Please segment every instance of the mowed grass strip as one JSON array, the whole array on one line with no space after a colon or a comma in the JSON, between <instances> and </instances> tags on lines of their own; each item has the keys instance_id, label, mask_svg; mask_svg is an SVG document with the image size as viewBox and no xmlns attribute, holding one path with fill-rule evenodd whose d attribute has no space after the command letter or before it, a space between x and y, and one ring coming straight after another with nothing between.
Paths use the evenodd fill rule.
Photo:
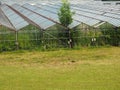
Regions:
<instances>
[{"instance_id":1,"label":"mowed grass strip","mask_svg":"<svg viewBox=\"0 0 120 90\"><path fill-rule=\"evenodd\" d=\"M120 88L120 48L118 47L103 47L99 48L84 48L77 50L67 50L47 51L43 51L45 52L39 51L22 51L8 52L0 53L0 90L119 90Z\"/></svg>"}]
</instances>

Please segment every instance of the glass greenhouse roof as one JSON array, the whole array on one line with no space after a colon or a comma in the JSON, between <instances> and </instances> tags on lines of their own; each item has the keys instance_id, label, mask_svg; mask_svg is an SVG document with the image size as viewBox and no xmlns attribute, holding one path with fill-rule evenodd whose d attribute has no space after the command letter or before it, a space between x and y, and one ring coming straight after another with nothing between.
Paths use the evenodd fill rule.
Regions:
<instances>
[{"instance_id":1,"label":"glass greenhouse roof","mask_svg":"<svg viewBox=\"0 0 120 90\"><path fill-rule=\"evenodd\" d=\"M76 21L79 22L82 22L91 26L92 26L100 22L100 21L95 19L84 16L77 15L77 13L75 13L75 16L74 14L73 19L74 21L73 23L75 24L73 25L77 24L75 25L77 26L79 24L76 23L75 23L74 22ZM57 6L57 5L52 6L54 5L48 5L46 6L45 4L45 9L47 8L51 8L51 10L47 10L49 9L46 10L56 13L58 13L58 11L60 7L60 5ZM41 6L41 8L44 8L44 6ZM37 5L40 6L40 4ZM53 9L54 11L52 11ZM91 19L91 23L90 21ZM54 9L55 9L56 10L54 10ZM74 11L74 10L73 9L73 11ZM82 23L80 23L80 24L81 24Z\"/></svg>"},{"instance_id":2,"label":"glass greenhouse roof","mask_svg":"<svg viewBox=\"0 0 120 90\"><path fill-rule=\"evenodd\" d=\"M4 14L0 8L0 24L13 30L14 30L14 28L9 22L9 21Z\"/></svg>"},{"instance_id":3,"label":"glass greenhouse roof","mask_svg":"<svg viewBox=\"0 0 120 90\"><path fill-rule=\"evenodd\" d=\"M6 5L5 4L1 6L2 13L3 11L5 15L10 22L11 24L14 28L14 30L19 30L24 27L28 25L28 24L21 16L11 9Z\"/></svg>"},{"instance_id":4,"label":"glass greenhouse roof","mask_svg":"<svg viewBox=\"0 0 120 90\"><path fill-rule=\"evenodd\" d=\"M77 17L76 16L75 14L75 19L76 17L78 21L79 19L80 21L80 16L82 16L81 21L82 22L87 24L91 26L94 26L92 25L100 22L107 22L117 27L119 27L120 25L120 14L118 14L120 13L116 14L113 12L115 14L112 14L112 11L108 13L108 12L105 11L108 9L105 9L105 10L101 12L101 11L92 10L88 9L84 9L83 7L80 7L80 5L76 6L75 5L71 5L71 10L76 12L74 13L77 14ZM61 5L62 4L57 4L51 7L56 8L58 8L59 10L59 8ZM93 18L92 19L92 21L86 23L85 19L87 19L88 18ZM101 8L103 9L102 6ZM86 18L83 17L88 17Z\"/></svg>"},{"instance_id":5,"label":"glass greenhouse roof","mask_svg":"<svg viewBox=\"0 0 120 90\"><path fill-rule=\"evenodd\" d=\"M15 4L11 6L13 7L13 8L26 18L27 21L28 19L28 23L29 21L32 25L33 24L41 28L42 29L47 29L48 27L49 25L49 27L55 25L55 23L39 15L35 13L30 10L28 10L25 6L25 8L17 4ZM30 8L33 9L35 8ZM32 22L33 23L31 23L31 22ZM45 23L46 22L48 23ZM45 24L45 25L44 26L44 24ZM46 28L46 26L47 26L47 27Z\"/></svg>"},{"instance_id":6,"label":"glass greenhouse roof","mask_svg":"<svg viewBox=\"0 0 120 90\"><path fill-rule=\"evenodd\" d=\"M54 13L57 17L58 20L56 22L60 23L58 18L58 14L57 14L59 10L55 8L53 7L55 6L52 7L48 5L44 5L39 4L35 5L35 6L39 7L45 11L47 11L51 13ZM72 28L73 28L81 24L81 22L77 20L73 19L73 22L67 27Z\"/></svg>"},{"instance_id":7,"label":"glass greenhouse roof","mask_svg":"<svg viewBox=\"0 0 120 90\"><path fill-rule=\"evenodd\" d=\"M59 23L60 24L57 13L58 11L54 11L54 9L52 7L51 10L46 10L44 7L39 7L39 5L34 5L34 6L29 4L26 4L22 6L24 7L31 10L32 11L43 16L44 17L48 18L49 19L57 23ZM78 25L78 23L81 24L81 22L80 21L79 22L74 20L73 20L73 23L70 26L69 28L73 27L73 26L75 27L76 26ZM47 7L48 9L49 7ZM53 11L54 11L54 12Z\"/></svg>"},{"instance_id":8,"label":"glass greenhouse roof","mask_svg":"<svg viewBox=\"0 0 120 90\"><path fill-rule=\"evenodd\" d=\"M26 3L22 5L16 4L14 4L10 6L6 4L2 4L0 7L0 25L2 25L9 28L13 30L19 30L24 27L25 27L30 24L34 25L42 29L46 29L56 24L60 24L58 14L58 12L61 6L61 3L56 3L50 2L46 4L44 4L38 3L33 5ZM99 26L105 23L106 22L111 24L117 27L120 27L120 5L115 6L111 5L105 6L102 4L99 5L99 6L94 3L81 4L77 3L79 4L70 4L71 6L71 10L75 12L75 13L72 18L73 18L73 21L71 25L69 25L69 28L73 28L81 24L82 23L89 25L94 27Z\"/></svg>"}]
</instances>

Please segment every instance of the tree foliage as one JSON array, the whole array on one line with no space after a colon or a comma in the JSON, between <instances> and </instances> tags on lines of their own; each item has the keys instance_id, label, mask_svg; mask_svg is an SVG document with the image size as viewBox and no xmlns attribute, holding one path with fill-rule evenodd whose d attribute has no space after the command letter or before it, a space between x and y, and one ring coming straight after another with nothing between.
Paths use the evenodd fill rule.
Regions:
<instances>
[{"instance_id":1,"label":"tree foliage","mask_svg":"<svg viewBox=\"0 0 120 90\"><path fill-rule=\"evenodd\" d=\"M59 20L63 26L64 25L66 28L67 26L66 32L65 30L66 33L62 35L63 37L64 35L64 39L65 37L70 48L74 45L72 45L72 41L71 37L72 39L71 35L71 31L68 27L73 21L72 17L74 13L74 12L71 11L70 6L70 2L69 4L68 0L64 0L61 2L63 2L61 7L58 13L59 19ZM60 37L61 37L61 36L60 36Z\"/></svg>"},{"instance_id":2,"label":"tree foliage","mask_svg":"<svg viewBox=\"0 0 120 90\"><path fill-rule=\"evenodd\" d=\"M58 13L59 19L59 20L61 23L63 25L67 27L68 27L68 25L72 23L73 20L72 17L74 13L72 11L71 13L70 6L70 2L69 4L68 0L64 0L61 2L63 2L61 7Z\"/></svg>"}]
</instances>

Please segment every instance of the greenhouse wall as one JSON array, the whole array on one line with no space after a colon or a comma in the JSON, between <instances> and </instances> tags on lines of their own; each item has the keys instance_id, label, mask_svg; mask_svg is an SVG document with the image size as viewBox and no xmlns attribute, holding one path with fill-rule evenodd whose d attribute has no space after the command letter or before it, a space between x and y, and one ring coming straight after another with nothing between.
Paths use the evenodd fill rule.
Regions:
<instances>
[{"instance_id":1,"label":"greenhouse wall","mask_svg":"<svg viewBox=\"0 0 120 90\"><path fill-rule=\"evenodd\" d=\"M17 35L18 41L18 45L16 45L16 38L15 31L9 29L3 26L0 26L0 51L10 51L18 49L34 49L39 48L43 50L49 49L64 48L69 48L69 43L66 29L59 25L55 25L45 30L40 29L32 25L30 25L18 31L18 37ZM78 26L72 29L70 29L71 33L70 32L71 37L71 41L74 49L74 47L83 47L100 46L104 46L108 45L113 46L120 46L120 27L118 28L111 25L112 24L105 23L102 25L96 28L89 26L83 23Z\"/></svg>"}]
</instances>

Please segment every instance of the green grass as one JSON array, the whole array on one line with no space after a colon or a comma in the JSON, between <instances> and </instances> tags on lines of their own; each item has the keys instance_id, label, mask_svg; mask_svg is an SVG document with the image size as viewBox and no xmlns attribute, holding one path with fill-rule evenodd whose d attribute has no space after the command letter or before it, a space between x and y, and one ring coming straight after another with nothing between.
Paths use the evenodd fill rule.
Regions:
<instances>
[{"instance_id":1,"label":"green grass","mask_svg":"<svg viewBox=\"0 0 120 90\"><path fill-rule=\"evenodd\" d=\"M47 51L22 51L6 52L0 53L0 90L120 90L120 48L118 47L103 47L99 48L84 48L77 50L67 50Z\"/></svg>"}]
</instances>

